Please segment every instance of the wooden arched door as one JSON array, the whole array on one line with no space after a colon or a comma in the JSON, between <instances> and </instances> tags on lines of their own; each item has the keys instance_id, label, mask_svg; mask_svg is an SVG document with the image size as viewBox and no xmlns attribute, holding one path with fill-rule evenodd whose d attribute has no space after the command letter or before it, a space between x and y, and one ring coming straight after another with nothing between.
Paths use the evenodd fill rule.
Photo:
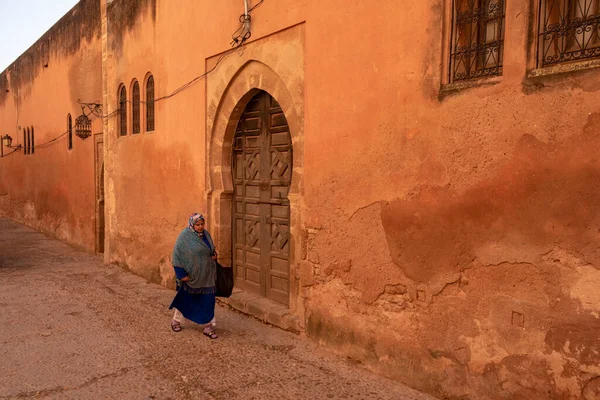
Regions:
<instances>
[{"instance_id":1,"label":"wooden arched door","mask_svg":"<svg viewBox=\"0 0 600 400\"><path fill-rule=\"evenodd\" d=\"M233 162L233 181L234 185L233 212L233 258L236 286L284 304L289 305L289 241L290 209L288 195L292 174L292 147L288 124L279 104L268 93L261 91L249 101L239 121L234 139Z\"/></svg>"}]
</instances>

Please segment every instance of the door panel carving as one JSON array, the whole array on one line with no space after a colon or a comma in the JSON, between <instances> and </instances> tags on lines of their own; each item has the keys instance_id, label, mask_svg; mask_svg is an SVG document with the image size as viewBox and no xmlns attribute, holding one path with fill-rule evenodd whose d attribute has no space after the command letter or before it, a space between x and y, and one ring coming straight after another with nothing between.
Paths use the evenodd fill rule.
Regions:
<instances>
[{"instance_id":1,"label":"door panel carving","mask_svg":"<svg viewBox=\"0 0 600 400\"><path fill-rule=\"evenodd\" d=\"M288 196L292 173L292 147L288 124L278 103L267 92L260 92L250 100L239 121L234 140L233 170L234 191L233 212L235 220L233 226L233 256L236 281L236 285L247 291L256 293L284 304L289 304L289 239L290 213Z\"/></svg>"}]
</instances>

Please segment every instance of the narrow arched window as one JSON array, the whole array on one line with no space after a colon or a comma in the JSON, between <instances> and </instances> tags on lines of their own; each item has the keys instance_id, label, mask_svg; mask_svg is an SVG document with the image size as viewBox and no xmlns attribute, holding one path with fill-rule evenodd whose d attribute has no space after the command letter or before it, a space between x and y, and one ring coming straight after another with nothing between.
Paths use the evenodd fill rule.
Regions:
<instances>
[{"instance_id":1,"label":"narrow arched window","mask_svg":"<svg viewBox=\"0 0 600 400\"><path fill-rule=\"evenodd\" d=\"M120 91L119 100L120 123L120 135L123 136L127 135L127 99L126 88L123 86Z\"/></svg>"},{"instance_id":2,"label":"narrow arched window","mask_svg":"<svg viewBox=\"0 0 600 400\"><path fill-rule=\"evenodd\" d=\"M71 114L68 114L67 120L67 124L68 146L68 150L70 150L73 148L72 137L72 119Z\"/></svg>"},{"instance_id":3,"label":"narrow arched window","mask_svg":"<svg viewBox=\"0 0 600 400\"><path fill-rule=\"evenodd\" d=\"M132 134L136 134L140 133L140 90L139 83L135 80L132 90Z\"/></svg>"},{"instance_id":4,"label":"narrow arched window","mask_svg":"<svg viewBox=\"0 0 600 400\"><path fill-rule=\"evenodd\" d=\"M34 132L34 128L32 125L31 130L31 153L34 154L35 150L35 139Z\"/></svg>"},{"instance_id":5,"label":"narrow arched window","mask_svg":"<svg viewBox=\"0 0 600 400\"><path fill-rule=\"evenodd\" d=\"M155 131L155 123L154 92L154 79L152 75L147 78L146 89L146 131Z\"/></svg>"},{"instance_id":6,"label":"narrow arched window","mask_svg":"<svg viewBox=\"0 0 600 400\"><path fill-rule=\"evenodd\" d=\"M27 134L27 141L26 150L26 154L31 154L31 134L29 129L27 126L26 130Z\"/></svg>"}]
</instances>

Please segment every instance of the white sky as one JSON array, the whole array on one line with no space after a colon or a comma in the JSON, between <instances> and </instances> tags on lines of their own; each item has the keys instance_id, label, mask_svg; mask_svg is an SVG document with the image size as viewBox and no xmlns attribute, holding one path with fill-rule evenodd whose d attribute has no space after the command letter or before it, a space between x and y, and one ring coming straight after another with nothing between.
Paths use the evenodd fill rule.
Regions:
<instances>
[{"instance_id":1,"label":"white sky","mask_svg":"<svg viewBox=\"0 0 600 400\"><path fill-rule=\"evenodd\" d=\"M4 70L36 41L79 1L77 0L0 0L0 72Z\"/></svg>"}]
</instances>

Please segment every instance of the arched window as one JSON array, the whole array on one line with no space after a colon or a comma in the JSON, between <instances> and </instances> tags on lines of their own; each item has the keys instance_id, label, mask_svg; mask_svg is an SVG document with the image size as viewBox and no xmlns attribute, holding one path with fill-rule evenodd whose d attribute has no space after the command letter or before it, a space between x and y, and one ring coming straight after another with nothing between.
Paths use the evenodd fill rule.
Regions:
<instances>
[{"instance_id":1,"label":"arched window","mask_svg":"<svg viewBox=\"0 0 600 400\"><path fill-rule=\"evenodd\" d=\"M34 128L32 125L31 130L31 153L34 154L35 150L35 141L34 132Z\"/></svg>"},{"instance_id":2,"label":"arched window","mask_svg":"<svg viewBox=\"0 0 600 400\"><path fill-rule=\"evenodd\" d=\"M71 114L68 114L67 120L67 124L68 130L67 129L68 135L68 150L71 150L73 146L72 139L72 119Z\"/></svg>"},{"instance_id":3,"label":"arched window","mask_svg":"<svg viewBox=\"0 0 600 400\"><path fill-rule=\"evenodd\" d=\"M120 90L119 99L120 124L120 136L127 136L127 98L126 89L123 85Z\"/></svg>"},{"instance_id":4,"label":"arched window","mask_svg":"<svg viewBox=\"0 0 600 400\"><path fill-rule=\"evenodd\" d=\"M155 118L154 97L155 99L154 92L154 79L152 75L147 78L146 87L146 131L155 131Z\"/></svg>"},{"instance_id":5,"label":"arched window","mask_svg":"<svg viewBox=\"0 0 600 400\"><path fill-rule=\"evenodd\" d=\"M136 134L140 133L140 89L139 84L136 80L133 85L132 92L132 134Z\"/></svg>"}]
</instances>

